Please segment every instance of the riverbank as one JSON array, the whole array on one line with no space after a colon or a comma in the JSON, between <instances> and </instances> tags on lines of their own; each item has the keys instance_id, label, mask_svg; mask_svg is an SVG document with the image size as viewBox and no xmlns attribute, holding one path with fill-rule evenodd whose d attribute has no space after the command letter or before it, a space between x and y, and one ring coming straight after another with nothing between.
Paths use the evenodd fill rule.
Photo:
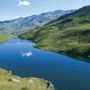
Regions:
<instances>
[{"instance_id":1,"label":"riverbank","mask_svg":"<svg viewBox=\"0 0 90 90\"><path fill-rule=\"evenodd\" d=\"M41 79L32 77L30 78L23 78L16 76L12 75L11 72L5 71L7 70L0 69L0 90L54 90L54 88L53 84L49 81L48 81Z\"/></svg>"}]
</instances>

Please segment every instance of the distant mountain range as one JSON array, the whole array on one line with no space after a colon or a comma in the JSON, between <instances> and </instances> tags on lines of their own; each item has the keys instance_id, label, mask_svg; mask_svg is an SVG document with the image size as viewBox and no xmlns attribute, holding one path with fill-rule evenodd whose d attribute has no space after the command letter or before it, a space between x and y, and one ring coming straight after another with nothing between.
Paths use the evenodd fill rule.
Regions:
<instances>
[{"instance_id":1,"label":"distant mountain range","mask_svg":"<svg viewBox=\"0 0 90 90\"><path fill-rule=\"evenodd\" d=\"M85 6L74 12L60 17L58 19L54 20L49 23L38 29L33 30L23 34L20 37L22 38L32 40L36 43L36 47L37 47L44 50L52 51L60 53L71 56L72 57L83 58L85 59L81 59L89 62L90 62L89 59L90 61L90 6ZM84 60L87 59L89 60Z\"/></svg>"},{"instance_id":2,"label":"distant mountain range","mask_svg":"<svg viewBox=\"0 0 90 90\"><path fill-rule=\"evenodd\" d=\"M29 17L21 18L23 17L14 20L6 21L0 21L0 34L19 34L25 32L29 29L30 30L31 29L32 31L32 29L40 27L51 21L56 19L61 16L67 14L74 12L76 10L55 10L57 11L43 13L39 15L27 16Z\"/></svg>"}]
</instances>

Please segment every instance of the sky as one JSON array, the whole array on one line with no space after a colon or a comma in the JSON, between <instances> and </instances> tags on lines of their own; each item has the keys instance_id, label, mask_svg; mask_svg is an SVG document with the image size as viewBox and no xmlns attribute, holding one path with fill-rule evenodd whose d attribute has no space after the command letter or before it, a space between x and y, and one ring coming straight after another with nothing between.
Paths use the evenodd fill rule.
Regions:
<instances>
[{"instance_id":1,"label":"sky","mask_svg":"<svg viewBox=\"0 0 90 90\"><path fill-rule=\"evenodd\" d=\"M59 10L77 9L90 4L90 0L0 0L0 21L14 19L19 17L23 17L28 16L35 14L38 14L50 11Z\"/></svg>"}]
</instances>

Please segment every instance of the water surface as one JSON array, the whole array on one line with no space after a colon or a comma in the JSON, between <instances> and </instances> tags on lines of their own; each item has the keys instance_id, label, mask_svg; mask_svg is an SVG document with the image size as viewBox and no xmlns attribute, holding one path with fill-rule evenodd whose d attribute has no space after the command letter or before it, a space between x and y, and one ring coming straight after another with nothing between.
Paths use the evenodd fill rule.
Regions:
<instances>
[{"instance_id":1,"label":"water surface","mask_svg":"<svg viewBox=\"0 0 90 90\"><path fill-rule=\"evenodd\" d=\"M23 77L37 77L52 81L54 84L56 88L56 90L90 90L90 64L85 62L73 59L66 56L62 55L56 53L43 51L35 48L33 48L33 43L25 40L15 39L14 39L2 44L0 44L0 67L8 70L12 70L13 74ZM23 53L32 53L29 55L24 55L23 57Z\"/></svg>"}]
</instances>

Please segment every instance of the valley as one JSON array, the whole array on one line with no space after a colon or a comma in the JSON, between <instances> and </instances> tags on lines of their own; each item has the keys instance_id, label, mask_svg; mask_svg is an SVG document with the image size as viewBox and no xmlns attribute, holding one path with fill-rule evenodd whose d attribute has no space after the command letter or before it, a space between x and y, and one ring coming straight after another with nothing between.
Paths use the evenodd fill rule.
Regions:
<instances>
[{"instance_id":1,"label":"valley","mask_svg":"<svg viewBox=\"0 0 90 90\"><path fill-rule=\"evenodd\" d=\"M4 68L0 70L0 90L90 90L90 38L90 4L85 6L78 9L57 10L46 12L39 14L35 14L30 16L22 17L24 16L14 19L10 20L0 21L0 68ZM24 4L28 1L21 0ZM42 9L41 6L40 9Z\"/></svg>"}]
</instances>

